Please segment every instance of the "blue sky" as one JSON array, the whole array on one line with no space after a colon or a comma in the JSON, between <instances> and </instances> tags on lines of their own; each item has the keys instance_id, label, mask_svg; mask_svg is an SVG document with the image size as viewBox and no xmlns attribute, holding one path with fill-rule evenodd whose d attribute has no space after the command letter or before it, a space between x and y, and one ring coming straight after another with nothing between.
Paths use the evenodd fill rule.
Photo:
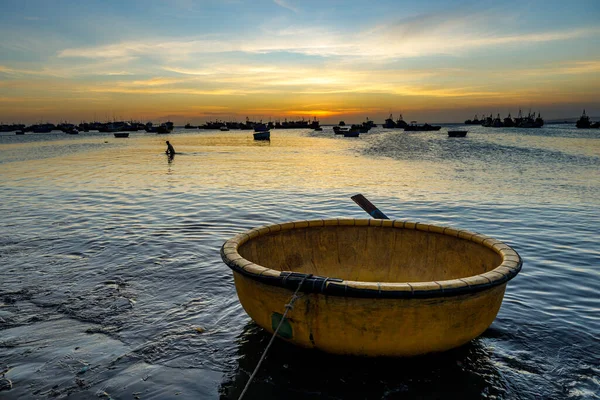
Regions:
<instances>
[{"instance_id":1,"label":"blue sky","mask_svg":"<svg viewBox=\"0 0 600 400\"><path fill-rule=\"evenodd\" d=\"M65 118L90 119L93 114L124 114L129 117L163 118L199 121L215 117L240 117L245 114L278 116L317 115L324 119L363 115L362 110L380 118L392 112L410 113L416 119L434 113L437 120L462 120L476 112L503 112L531 106L551 117L576 116L583 105L600 115L600 23L600 2L595 0L566 2L562 1L297 1L293 0L225 1L166 0L143 1L4 1L0 6L0 120L20 120ZM48 103L59 101L61 107Z\"/></svg>"}]
</instances>

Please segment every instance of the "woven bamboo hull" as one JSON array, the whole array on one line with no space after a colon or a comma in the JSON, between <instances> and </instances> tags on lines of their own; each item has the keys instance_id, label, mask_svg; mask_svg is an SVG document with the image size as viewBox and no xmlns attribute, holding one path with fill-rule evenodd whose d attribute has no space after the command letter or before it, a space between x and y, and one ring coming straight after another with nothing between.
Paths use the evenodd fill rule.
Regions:
<instances>
[{"instance_id":1,"label":"woven bamboo hull","mask_svg":"<svg viewBox=\"0 0 600 400\"><path fill-rule=\"evenodd\" d=\"M294 291L304 278L299 298L280 328L279 336L299 346L319 349L331 353L370 356L411 356L448 350L466 343L486 330L496 317L501 305L507 281L516 275L521 267L520 257L510 247L494 239L464 231L399 221L365 220L325 220L276 225L250 231L227 242L222 249L223 260L233 269L237 294L244 309L257 324L270 332L274 332Z\"/></svg>"}]
</instances>

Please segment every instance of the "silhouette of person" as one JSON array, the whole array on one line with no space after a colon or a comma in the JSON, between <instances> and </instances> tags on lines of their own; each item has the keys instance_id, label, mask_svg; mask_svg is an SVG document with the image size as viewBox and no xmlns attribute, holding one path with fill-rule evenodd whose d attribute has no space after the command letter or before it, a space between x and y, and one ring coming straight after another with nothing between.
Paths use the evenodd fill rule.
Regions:
<instances>
[{"instance_id":1,"label":"silhouette of person","mask_svg":"<svg viewBox=\"0 0 600 400\"><path fill-rule=\"evenodd\" d=\"M166 141L167 146L167 150L165 152L167 155L171 157L174 156L175 152L175 151L173 147L170 143L169 141Z\"/></svg>"}]
</instances>

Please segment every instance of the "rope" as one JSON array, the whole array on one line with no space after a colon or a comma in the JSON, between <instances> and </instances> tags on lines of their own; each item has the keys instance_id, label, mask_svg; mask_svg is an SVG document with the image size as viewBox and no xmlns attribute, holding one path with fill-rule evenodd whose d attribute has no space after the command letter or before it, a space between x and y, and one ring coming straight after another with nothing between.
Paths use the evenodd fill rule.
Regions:
<instances>
[{"instance_id":1,"label":"rope","mask_svg":"<svg viewBox=\"0 0 600 400\"><path fill-rule=\"evenodd\" d=\"M312 274L308 274L310 275L305 275L292 296L289 302L285 306L285 310L283 315L269 342L264 351L258 363L250 377L238 399L238 400L242 400L246 392L258 371L262 363L266 357L267 353L277 334L288 312L293 308L293 304L301 297L296 295L306 279L312 276Z\"/></svg>"}]
</instances>

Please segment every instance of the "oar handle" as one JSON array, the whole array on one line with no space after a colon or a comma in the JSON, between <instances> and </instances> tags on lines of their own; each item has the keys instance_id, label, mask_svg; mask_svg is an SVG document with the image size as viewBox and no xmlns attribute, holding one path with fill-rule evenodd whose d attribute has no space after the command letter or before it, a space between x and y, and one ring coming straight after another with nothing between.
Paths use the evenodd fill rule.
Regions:
<instances>
[{"instance_id":1,"label":"oar handle","mask_svg":"<svg viewBox=\"0 0 600 400\"><path fill-rule=\"evenodd\" d=\"M351 197L352 200L357 204L372 217L376 219L390 219L382 212L367 199L361 194L358 194Z\"/></svg>"}]
</instances>

